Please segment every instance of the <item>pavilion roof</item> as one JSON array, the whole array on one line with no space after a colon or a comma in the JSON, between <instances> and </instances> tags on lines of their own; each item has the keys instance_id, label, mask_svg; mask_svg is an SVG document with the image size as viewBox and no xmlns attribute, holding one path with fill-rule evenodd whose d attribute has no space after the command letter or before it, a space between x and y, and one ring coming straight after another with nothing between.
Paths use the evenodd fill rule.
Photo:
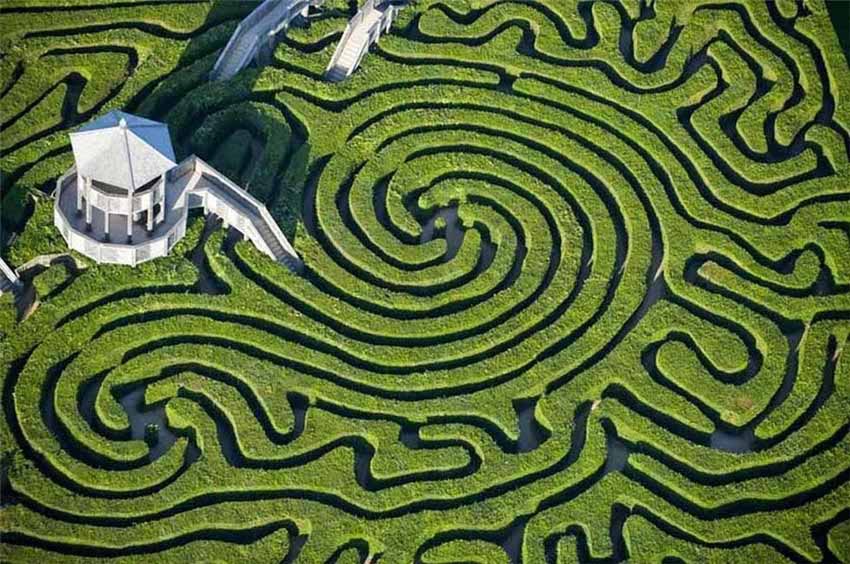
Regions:
<instances>
[{"instance_id":1,"label":"pavilion roof","mask_svg":"<svg viewBox=\"0 0 850 564\"><path fill-rule=\"evenodd\" d=\"M125 188L132 192L175 166L175 157L167 125L120 111L113 111L81 127L70 136L77 169L80 174L114 186Z\"/></svg>"}]
</instances>

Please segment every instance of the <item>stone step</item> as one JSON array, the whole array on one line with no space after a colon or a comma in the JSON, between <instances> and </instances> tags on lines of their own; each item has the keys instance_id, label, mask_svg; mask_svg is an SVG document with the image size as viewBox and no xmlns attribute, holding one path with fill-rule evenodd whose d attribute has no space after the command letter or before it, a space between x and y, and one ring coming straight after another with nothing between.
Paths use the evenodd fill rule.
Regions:
<instances>
[{"instance_id":1,"label":"stone step","mask_svg":"<svg viewBox=\"0 0 850 564\"><path fill-rule=\"evenodd\" d=\"M230 45L220 54L217 66L218 70L211 76L215 79L227 79L239 72L250 60L249 56L255 38L267 36L273 29L286 27L293 18L297 16L303 6L300 0L280 0L276 6L250 27L239 31L239 35L234 37Z\"/></svg>"},{"instance_id":2,"label":"stone step","mask_svg":"<svg viewBox=\"0 0 850 564\"><path fill-rule=\"evenodd\" d=\"M358 14L359 22L348 34L344 42L338 45L334 57L335 65L326 71L326 79L333 81L341 81L353 72L359 64L362 57L368 50L371 43L370 39L369 30L379 27L382 29L386 27L387 22L391 21L394 11L387 12L385 7L381 9L373 9Z\"/></svg>"}]
</instances>

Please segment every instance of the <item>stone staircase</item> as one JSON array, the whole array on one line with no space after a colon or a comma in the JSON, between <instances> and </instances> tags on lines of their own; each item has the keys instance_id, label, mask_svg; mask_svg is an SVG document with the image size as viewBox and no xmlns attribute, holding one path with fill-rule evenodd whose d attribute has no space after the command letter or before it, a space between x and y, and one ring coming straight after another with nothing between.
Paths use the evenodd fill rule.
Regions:
<instances>
[{"instance_id":1,"label":"stone staircase","mask_svg":"<svg viewBox=\"0 0 850 564\"><path fill-rule=\"evenodd\" d=\"M6 263L4 259L0 258L0 295L9 292L17 293L17 292L22 286L20 279L14 269Z\"/></svg>"},{"instance_id":2,"label":"stone staircase","mask_svg":"<svg viewBox=\"0 0 850 564\"><path fill-rule=\"evenodd\" d=\"M294 257L286 251L278 238L274 233L265 220L261 217L257 217L254 225L261 237L265 240L271 251L274 259L278 262L283 264L288 267L291 271L296 272L300 269L300 263L294 259Z\"/></svg>"},{"instance_id":3,"label":"stone staircase","mask_svg":"<svg viewBox=\"0 0 850 564\"><path fill-rule=\"evenodd\" d=\"M353 73L361 63L370 46L378 41L380 35L388 30L399 7L386 0L367 0L349 23L325 73L325 79L334 82L342 81Z\"/></svg>"},{"instance_id":4,"label":"stone staircase","mask_svg":"<svg viewBox=\"0 0 850 564\"><path fill-rule=\"evenodd\" d=\"M252 230L239 224L246 221L253 226L253 230L263 244L254 243L262 251L267 253L278 262L285 265L293 272L300 272L302 265L294 249L262 203L214 169L196 157L195 172L189 190L198 193L205 193L204 201L206 210L217 214L229 224L242 232L248 239L254 239L255 235Z\"/></svg>"},{"instance_id":5,"label":"stone staircase","mask_svg":"<svg viewBox=\"0 0 850 564\"><path fill-rule=\"evenodd\" d=\"M320 5L324 0L265 0L239 24L215 64L210 74L211 80L228 80L251 62L265 42L269 43L277 32L288 27L292 20L300 14L305 13L310 6Z\"/></svg>"},{"instance_id":6,"label":"stone staircase","mask_svg":"<svg viewBox=\"0 0 850 564\"><path fill-rule=\"evenodd\" d=\"M222 64L215 75L215 79L223 80L234 76L246 63L250 56L253 46L248 37L242 35L233 45L233 46L223 59Z\"/></svg>"},{"instance_id":7,"label":"stone staircase","mask_svg":"<svg viewBox=\"0 0 850 564\"><path fill-rule=\"evenodd\" d=\"M357 66L358 59L364 47L365 37L358 37L356 41L352 38L346 45L347 46L333 66L326 73L326 79L332 82L338 82L343 80L349 76Z\"/></svg>"}]
</instances>

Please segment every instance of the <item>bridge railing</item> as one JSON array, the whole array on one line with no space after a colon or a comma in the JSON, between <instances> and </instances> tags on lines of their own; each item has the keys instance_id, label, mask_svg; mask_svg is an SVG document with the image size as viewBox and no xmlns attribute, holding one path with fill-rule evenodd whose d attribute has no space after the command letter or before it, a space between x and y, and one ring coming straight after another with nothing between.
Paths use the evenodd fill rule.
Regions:
<instances>
[{"instance_id":1,"label":"bridge railing","mask_svg":"<svg viewBox=\"0 0 850 564\"><path fill-rule=\"evenodd\" d=\"M276 8L280 0L264 0L261 4L240 22L213 67L210 76L215 77L219 71L222 65L237 42L241 40L242 35L250 30L273 10ZM257 34L252 40L251 48L241 57L239 68L244 64L244 60L250 55L259 39Z\"/></svg>"},{"instance_id":2,"label":"bridge railing","mask_svg":"<svg viewBox=\"0 0 850 564\"><path fill-rule=\"evenodd\" d=\"M265 222L269 230L285 252L296 261L300 262L298 255L277 223L264 205L250 194L200 158L195 155L192 159L194 170L200 172L210 179L221 189L229 193L232 199L242 206L248 209ZM259 231L251 224L252 232L247 233L241 229L246 235L253 234L262 241ZM264 246L268 248L268 254L272 250L264 240L262 245L257 245L261 248Z\"/></svg>"},{"instance_id":3,"label":"bridge railing","mask_svg":"<svg viewBox=\"0 0 850 564\"><path fill-rule=\"evenodd\" d=\"M0 258L0 275L7 279L14 290L21 287L22 284L19 277L17 273L4 259Z\"/></svg>"},{"instance_id":4,"label":"bridge railing","mask_svg":"<svg viewBox=\"0 0 850 564\"><path fill-rule=\"evenodd\" d=\"M339 61L346 49L352 34L361 23L368 13L373 10L382 9L381 17L366 30L367 40L359 49L354 64L346 72L346 77L357 69L373 43L377 42L382 32L388 31L398 8L385 0L367 0L349 22L326 70L326 74L338 65Z\"/></svg>"}]
</instances>

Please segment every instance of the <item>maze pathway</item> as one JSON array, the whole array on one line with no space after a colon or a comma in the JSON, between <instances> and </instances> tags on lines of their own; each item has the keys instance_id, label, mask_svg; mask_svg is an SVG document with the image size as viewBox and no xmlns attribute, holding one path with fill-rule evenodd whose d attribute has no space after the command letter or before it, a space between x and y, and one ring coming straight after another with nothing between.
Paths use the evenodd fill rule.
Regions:
<instances>
[{"instance_id":1,"label":"maze pathway","mask_svg":"<svg viewBox=\"0 0 850 564\"><path fill-rule=\"evenodd\" d=\"M322 75L355 6L329 0L307 26L289 30L267 67L244 70L226 83L207 80L218 54L251 7L235 2L110 3L6 0L0 8L5 54L0 77L4 227L27 191L44 191L71 163L68 129L116 107L168 122L179 156L196 152L267 206L305 264L298 275L224 230L195 218L172 256L133 269L91 265L44 292L32 314L0 339L1 559L8 562L130 561L327 562L850 562L850 71L824 2L610 2L421 0L405 9L351 78L331 85ZM40 201L7 257L14 266L55 250L49 205Z\"/></svg>"}]
</instances>

